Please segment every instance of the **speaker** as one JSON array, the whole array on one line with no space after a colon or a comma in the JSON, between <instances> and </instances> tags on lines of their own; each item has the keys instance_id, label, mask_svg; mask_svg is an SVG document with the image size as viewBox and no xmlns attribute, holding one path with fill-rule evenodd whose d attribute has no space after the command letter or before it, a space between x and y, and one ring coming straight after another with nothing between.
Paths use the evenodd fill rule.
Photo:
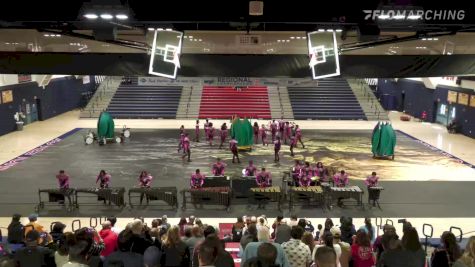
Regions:
<instances>
[{"instance_id":1,"label":"speaker","mask_svg":"<svg viewBox=\"0 0 475 267\"><path fill-rule=\"evenodd\" d=\"M96 40L101 41L107 41L116 40L117 35L117 31L116 27L109 27L107 28L97 28L93 30L93 35Z\"/></svg>"},{"instance_id":2,"label":"speaker","mask_svg":"<svg viewBox=\"0 0 475 267\"><path fill-rule=\"evenodd\" d=\"M365 42L378 40L380 35L380 31L379 27L375 24L362 24L358 25L358 41L361 42Z\"/></svg>"}]
</instances>

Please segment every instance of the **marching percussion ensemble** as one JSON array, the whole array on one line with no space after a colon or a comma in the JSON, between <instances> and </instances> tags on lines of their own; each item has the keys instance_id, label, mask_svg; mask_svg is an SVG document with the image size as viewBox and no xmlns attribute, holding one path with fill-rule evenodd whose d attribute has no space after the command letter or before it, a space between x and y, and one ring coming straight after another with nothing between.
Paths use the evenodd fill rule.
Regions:
<instances>
[{"instance_id":1,"label":"marching percussion ensemble","mask_svg":"<svg viewBox=\"0 0 475 267\"><path fill-rule=\"evenodd\" d=\"M171 207L175 209L179 208L178 207L177 194L177 187L151 187L149 188L133 188L129 189L128 193L129 199L129 203L130 207L134 206L132 198L140 198L141 194L145 194L150 201L160 200L166 203ZM151 206L148 202L147 206Z\"/></svg>"}]
</instances>

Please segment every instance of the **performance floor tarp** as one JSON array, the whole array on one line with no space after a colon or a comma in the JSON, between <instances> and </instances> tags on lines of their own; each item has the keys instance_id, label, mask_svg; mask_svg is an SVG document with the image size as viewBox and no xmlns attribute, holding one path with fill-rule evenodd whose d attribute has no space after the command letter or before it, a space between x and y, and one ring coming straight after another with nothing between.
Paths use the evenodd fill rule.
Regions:
<instances>
[{"instance_id":1,"label":"performance floor tarp","mask_svg":"<svg viewBox=\"0 0 475 267\"><path fill-rule=\"evenodd\" d=\"M189 186L189 176L199 167L203 173L209 174L211 165L218 156L228 165L226 175L239 176L251 158L257 167L264 166L271 171L274 185L281 185L282 171L287 170L294 164L287 145L282 146L280 163L273 163L273 146L256 145L252 151L240 153L241 164L231 164L232 155L228 149L218 149L218 138L215 139L215 145L211 147L203 141L199 143L192 142L191 151L191 163L181 161L181 153L177 153L178 141L178 130L132 130L132 138L123 144L84 145L83 136L87 133L87 129L82 129L57 144L5 171L0 171L0 216L9 216L16 212L26 215L30 213L38 202L38 188L55 188L57 184L55 174L62 168L71 176L71 187L93 187L98 173L101 169L107 170L112 176L112 186L135 187L140 170L148 170L154 177L152 186L175 186L180 190ZM397 217L475 217L475 211L472 206L475 170L457 159L397 131L397 142L394 161L373 159L371 149L371 130L304 130L303 135L306 148L302 149L300 145L295 150L296 158L313 162L321 161L327 166L346 170L350 176L350 183L364 188L362 179L375 170L381 178L381 184L385 189L381 195L382 209L362 210L355 207L337 208L324 214L320 208L305 208L297 206L294 212L300 216L320 217L348 215L356 217L372 216ZM154 208L117 210L104 207L83 207L71 213L67 213L61 208L44 209L40 214L44 216L93 216L113 214L126 217L141 216L153 217L165 214L176 217L193 214L203 217L234 217L246 214L266 214L273 217L280 213L271 203L264 212L253 206L249 211L245 205L232 205L230 213L225 213L221 210L209 209L197 212L190 206L185 212L164 210ZM283 215L290 215L286 204ZM181 194L178 200L181 206ZM365 191L364 200L368 197Z\"/></svg>"}]
</instances>

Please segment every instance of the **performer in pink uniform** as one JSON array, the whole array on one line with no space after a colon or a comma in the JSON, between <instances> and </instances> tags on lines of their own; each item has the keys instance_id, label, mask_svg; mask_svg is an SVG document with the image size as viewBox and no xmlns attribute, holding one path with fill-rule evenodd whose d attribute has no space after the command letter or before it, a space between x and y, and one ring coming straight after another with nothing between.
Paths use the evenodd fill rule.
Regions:
<instances>
[{"instance_id":1,"label":"performer in pink uniform","mask_svg":"<svg viewBox=\"0 0 475 267\"><path fill-rule=\"evenodd\" d=\"M299 180L299 186L303 187L307 187L311 185L312 182L311 177L310 177L306 175L302 175Z\"/></svg>"},{"instance_id":2,"label":"performer in pink uniform","mask_svg":"<svg viewBox=\"0 0 475 267\"><path fill-rule=\"evenodd\" d=\"M191 158L190 160L191 155L190 140L188 134L189 133L185 133L185 136L183 140L183 152L182 161L185 157L189 158L186 160L189 162L191 162Z\"/></svg>"},{"instance_id":3,"label":"performer in pink uniform","mask_svg":"<svg viewBox=\"0 0 475 267\"><path fill-rule=\"evenodd\" d=\"M209 127L209 123L208 119L206 119L204 124L204 128L206 141L208 141L208 135Z\"/></svg>"},{"instance_id":4,"label":"performer in pink uniform","mask_svg":"<svg viewBox=\"0 0 475 267\"><path fill-rule=\"evenodd\" d=\"M317 162L316 167L315 165L314 171L315 175L319 177L319 181L322 182L328 182L328 173L322 162Z\"/></svg>"},{"instance_id":5,"label":"performer in pink uniform","mask_svg":"<svg viewBox=\"0 0 475 267\"><path fill-rule=\"evenodd\" d=\"M266 129L264 124L262 124L262 125L259 131L260 131L260 135L262 140L262 144L264 145L268 145L268 143L266 141L266 135L267 137L266 130L268 129Z\"/></svg>"},{"instance_id":6,"label":"performer in pink uniform","mask_svg":"<svg viewBox=\"0 0 475 267\"><path fill-rule=\"evenodd\" d=\"M212 172L214 176L224 176L225 172L225 166L227 166L223 163L222 163L220 158L217 158L217 162L212 165Z\"/></svg>"},{"instance_id":7,"label":"performer in pink uniform","mask_svg":"<svg viewBox=\"0 0 475 267\"><path fill-rule=\"evenodd\" d=\"M287 127L286 130L286 134L285 134L289 140L293 135L294 137L294 134L292 132L294 125L289 122L286 123Z\"/></svg>"},{"instance_id":8,"label":"performer in pink uniform","mask_svg":"<svg viewBox=\"0 0 475 267\"><path fill-rule=\"evenodd\" d=\"M196 120L195 131L195 141L198 142L199 142L200 132L199 120Z\"/></svg>"},{"instance_id":9,"label":"performer in pink uniform","mask_svg":"<svg viewBox=\"0 0 475 267\"><path fill-rule=\"evenodd\" d=\"M283 134L284 144L287 144L287 140L291 137L288 133L289 128L290 130L289 126L289 122L285 122L285 123L283 127Z\"/></svg>"},{"instance_id":10,"label":"performer in pink uniform","mask_svg":"<svg viewBox=\"0 0 475 267\"><path fill-rule=\"evenodd\" d=\"M295 160L295 163L292 169L292 174L291 172L292 178L294 185L297 185L298 183L299 177L301 176L302 168L302 167L299 160Z\"/></svg>"},{"instance_id":11,"label":"performer in pink uniform","mask_svg":"<svg viewBox=\"0 0 475 267\"><path fill-rule=\"evenodd\" d=\"M180 128L180 136L178 148L178 152L183 149L183 140L185 136L184 126L182 125Z\"/></svg>"},{"instance_id":12,"label":"performer in pink uniform","mask_svg":"<svg viewBox=\"0 0 475 267\"><path fill-rule=\"evenodd\" d=\"M296 125L295 128L295 134L297 141L299 141L301 144L304 149L305 147L305 146L302 140L302 136L301 129L300 130L299 125Z\"/></svg>"},{"instance_id":13,"label":"performer in pink uniform","mask_svg":"<svg viewBox=\"0 0 475 267\"><path fill-rule=\"evenodd\" d=\"M202 188L205 179L205 175L204 175L200 173L200 169L196 169L195 173L193 174L192 175L190 181L190 187L193 188Z\"/></svg>"},{"instance_id":14,"label":"performer in pink uniform","mask_svg":"<svg viewBox=\"0 0 475 267\"><path fill-rule=\"evenodd\" d=\"M291 155L293 158L294 154L293 149L295 148L297 144L297 140L295 136L291 136L290 139L290 145L289 143Z\"/></svg>"},{"instance_id":15,"label":"performer in pink uniform","mask_svg":"<svg viewBox=\"0 0 475 267\"><path fill-rule=\"evenodd\" d=\"M213 141L215 128L214 128L212 123L209 123L208 128L208 138L210 146L214 145L213 144Z\"/></svg>"},{"instance_id":16,"label":"performer in pink uniform","mask_svg":"<svg viewBox=\"0 0 475 267\"><path fill-rule=\"evenodd\" d=\"M220 134L221 142L219 148L221 149L227 137L228 131L228 129L226 123L222 123L224 124L221 126Z\"/></svg>"},{"instance_id":17,"label":"performer in pink uniform","mask_svg":"<svg viewBox=\"0 0 475 267\"><path fill-rule=\"evenodd\" d=\"M347 172L346 174L344 170L341 170L340 173L334 175L333 179L334 181L334 186L337 187L346 187L349 183L349 178Z\"/></svg>"},{"instance_id":18,"label":"performer in pink uniform","mask_svg":"<svg viewBox=\"0 0 475 267\"><path fill-rule=\"evenodd\" d=\"M254 141L256 145L258 143L259 131L259 126L257 122L254 122L253 129Z\"/></svg>"},{"instance_id":19,"label":"performer in pink uniform","mask_svg":"<svg viewBox=\"0 0 475 267\"><path fill-rule=\"evenodd\" d=\"M138 179L138 186L142 188L150 188L153 178L147 171L142 171ZM142 193L140 197L140 204L142 204L144 196L146 196L147 205L149 202L149 197L144 193Z\"/></svg>"},{"instance_id":20,"label":"performer in pink uniform","mask_svg":"<svg viewBox=\"0 0 475 267\"><path fill-rule=\"evenodd\" d=\"M377 176L376 172L372 172L372 174L366 178L365 183L367 187L373 187L378 186L379 177Z\"/></svg>"},{"instance_id":21,"label":"performer in pink uniform","mask_svg":"<svg viewBox=\"0 0 475 267\"><path fill-rule=\"evenodd\" d=\"M69 175L66 174L64 170L60 170L59 172L60 173L56 175L56 177L58 181L58 185L60 189L69 189L69 183L70 179Z\"/></svg>"},{"instance_id":22,"label":"performer in pink uniform","mask_svg":"<svg viewBox=\"0 0 475 267\"><path fill-rule=\"evenodd\" d=\"M275 162L279 162L280 160L279 151L280 153L281 145L281 141L279 136L277 136L275 141L274 142L274 148Z\"/></svg>"},{"instance_id":23,"label":"performer in pink uniform","mask_svg":"<svg viewBox=\"0 0 475 267\"><path fill-rule=\"evenodd\" d=\"M250 160L248 165L245 170L245 175L248 176L256 176L257 170L257 169L254 164L253 166L253 162L254 161Z\"/></svg>"},{"instance_id":24,"label":"performer in pink uniform","mask_svg":"<svg viewBox=\"0 0 475 267\"><path fill-rule=\"evenodd\" d=\"M105 171L106 170L101 170L98 176L97 175L96 184L99 182L100 182L99 186L101 187L99 188L108 188L110 184L111 177L112 176Z\"/></svg>"},{"instance_id":25,"label":"performer in pink uniform","mask_svg":"<svg viewBox=\"0 0 475 267\"><path fill-rule=\"evenodd\" d=\"M276 141L275 140L276 135L278 126L276 124L275 120L272 120L272 122L270 124L271 133L272 137L272 142Z\"/></svg>"},{"instance_id":26,"label":"performer in pink uniform","mask_svg":"<svg viewBox=\"0 0 475 267\"><path fill-rule=\"evenodd\" d=\"M237 147L238 142L235 138L234 136L233 136L229 143L229 147L233 155L232 163L235 163L235 159L237 159L237 162L240 163L240 161L238 151L238 145Z\"/></svg>"},{"instance_id":27,"label":"performer in pink uniform","mask_svg":"<svg viewBox=\"0 0 475 267\"><path fill-rule=\"evenodd\" d=\"M285 122L282 117L278 122L278 129L280 136L281 139L284 139L284 130Z\"/></svg>"},{"instance_id":28,"label":"performer in pink uniform","mask_svg":"<svg viewBox=\"0 0 475 267\"><path fill-rule=\"evenodd\" d=\"M300 178L305 177L307 177L311 182L311 178L314 177L314 173L312 168L311 167L309 162L305 162L305 166L303 168L301 172L301 174Z\"/></svg>"},{"instance_id":29,"label":"performer in pink uniform","mask_svg":"<svg viewBox=\"0 0 475 267\"><path fill-rule=\"evenodd\" d=\"M270 172L267 172L265 168L263 168L262 167L261 172L258 173L256 177L256 182L258 186L259 187L263 188L272 186L272 181Z\"/></svg>"}]
</instances>

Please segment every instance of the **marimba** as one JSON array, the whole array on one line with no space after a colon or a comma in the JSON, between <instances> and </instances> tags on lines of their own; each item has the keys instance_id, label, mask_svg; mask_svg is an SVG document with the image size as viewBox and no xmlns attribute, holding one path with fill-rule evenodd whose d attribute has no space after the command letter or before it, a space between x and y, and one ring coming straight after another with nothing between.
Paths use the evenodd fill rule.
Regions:
<instances>
[{"instance_id":1,"label":"marimba","mask_svg":"<svg viewBox=\"0 0 475 267\"><path fill-rule=\"evenodd\" d=\"M132 198L139 198L143 193L149 201L160 200L165 202L174 209L178 209L177 192L177 187L151 187L149 188L133 188L129 189L128 193L129 199L129 203L130 207L133 207L133 203ZM150 205L147 201L147 206L151 206ZM154 206L159 206L158 204Z\"/></svg>"},{"instance_id":2,"label":"marimba","mask_svg":"<svg viewBox=\"0 0 475 267\"><path fill-rule=\"evenodd\" d=\"M330 187L330 195L332 200L332 204L334 200L343 199L353 199L357 201L357 205L361 206L363 209L363 190L358 186L349 186L345 187Z\"/></svg>"},{"instance_id":3,"label":"marimba","mask_svg":"<svg viewBox=\"0 0 475 267\"><path fill-rule=\"evenodd\" d=\"M187 198L187 194L189 194L189 199L194 206L197 207L197 204L204 205L224 205L227 211L231 210L230 209L231 201L231 195L232 195L230 187L208 187L204 188L196 188L186 189L181 191L182 197L183 197L182 210L186 209Z\"/></svg>"},{"instance_id":4,"label":"marimba","mask_svg":"<svg viewBox=\"0 0 475 267\"><path fill-rule=\"evenodd\" d=\"M290 189L290 193L289 208L291 212L293 209L293 207L296 202L305 202L309 204L315 204L320 205L324 210L325 203L324 192L321 186L309 186L307 187L291 187Z\"/></svg>"},{"instance_id":5,"label":"marimba","mask_svg":"<svg viewBox=\"0 0 475 267\"><path fill-rule=\"evenodd\" d=\"M373 203L373 207L377 206L376 205L381 209L379 202L380 194L381 191L385 189L384 188L380 186L374 186L372 187L368 187L368 204L372 204L370 202L372 199Z\"/></svg>"},{"instance_id":6,"label":"marimba","mask_svg":"<svg viewBox=\"0 0 475 267\"><path fill-rule=\"evenodd\" d=\"M231 181L230 177L226 176L206 176L204 180L203 188L204 187L231 187Z\"/></svg>"},{"instance_id":7,"label":"marimba","mask_svg":"<svg viewBox=\"0 0 475 267\"><path fill-rule=\"evenodd\" d=\"M90 188L75 188L75 204L76 208L79 208L79 200L78 202L79 197L84 198L90 198L90 195L96 195L98 201L103 201L103 203L109 205L113 204L120 208L125 206L124 194L125 194L125 187L121 187L99 188L92 187ZM97 203L84 203L80 205L102 205Z\"/></svg>"},{"instance_id":8,"label":"marimba","mask_svg":"<svg viewBox=\"0 0 475 267\"><path fill-rule=\"evenodd\" d=\"M38 212L39 211L45 207L46 203L53 203L60 204L61 202L65 203L64 202L67 197L68 201L68 205L66 207L68 211L72 211L74 207L73 202L74 204L74 199L70 199L74 197L74 189L70 188L66 189L61 189L57 188L55 189L40 189L38 190L39 202L37 206L35 206L35 210ZM44 202L41 197L42 193L44 193L48 194L48 202Z\"/></svg>"},{"instance_id":9,"label":"marimba","mask_svg":"<svg viewBox=\"0 0 475 267\"><path fill-rule=\"evenodd\" d=\"M250 190L253 194L254 199L260 204L258 205L264 204L269 201L270 202L277 202L279 212L281 210L282 194L281 187L277 186L273 186L271 187L255 187L250 189Z\"/></svg>"}]
</instances>

